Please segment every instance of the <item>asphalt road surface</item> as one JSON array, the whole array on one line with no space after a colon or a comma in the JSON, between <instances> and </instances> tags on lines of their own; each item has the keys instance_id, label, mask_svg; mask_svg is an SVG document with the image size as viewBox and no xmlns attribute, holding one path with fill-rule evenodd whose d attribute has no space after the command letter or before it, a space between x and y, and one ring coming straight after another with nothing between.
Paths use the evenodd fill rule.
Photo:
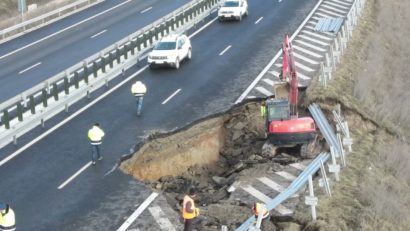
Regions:
<instances>
[{"instance_id":1,"label":"asphalt road surface","mask_svg":"<svg viewBox=\"0 0 410 231\"><path fill-rule=\"evenodd\" d=\"M0 103L59 73L125 37L186 4L190 0L128 0L124 1L110 0L99 4L86 10L30 33L0 45Z\"/></svg>"},{"instance_id":2,"label":"asphalt road surface","mask_svg":"<svg viewBox=\"0 0 410 231\"><path fill-rule=\"evenodd\" d=\"M154 130L166 131L181 127L198 119L229 108L280 48L283 35L295 31L316 3L316 0L291 0L277 1L253 0L249 3L249 15L240 22L232 22L220 23L216 20L192 38L193 59L183 63L179 70L164 68L150 71L143 63L127 71L126 76L136 75L134 78L62 126L34 144L21 148L68 115L64 114L58 116L43 129L34 130L21 139L18 147L8 146L0 150L0 160L18 151L20 153L0 167L1 200L8 202L13 206L16 213L18 230L116 230L135 209L151 192L142 184L123 174L118 170L110 171L122 155L129 153L131 148L148 132ZM104 159L94 167L89 166L91 149L86 137L86 132L94 122L99 122L105 131L106 136L101 148ZM148 92L144 99L143 113L141 117L136 116L135 100L130 93L130 86L137 78L147 84ZM104 88L94 95L94 99L81 101L76 107L77 110L91 102L100 94L109 90ZM61 43L68 43L78 35L70 33L67 37L61 37ZM96 44L108 40L112 33L103 33ZM37 62L40 60L33 57L31 61ZM127 8L122 10L126 12L132 9ZM102 26L93 32L101 31ZM89 32L84 38L93 34Z\"/></svg>"}]
</instances>

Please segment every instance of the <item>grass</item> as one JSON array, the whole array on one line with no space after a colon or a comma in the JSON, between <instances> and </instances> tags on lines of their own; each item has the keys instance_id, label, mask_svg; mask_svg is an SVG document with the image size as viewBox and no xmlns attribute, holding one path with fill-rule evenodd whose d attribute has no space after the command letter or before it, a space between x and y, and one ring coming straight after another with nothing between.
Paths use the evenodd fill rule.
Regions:
<instances>
[{"instance_id":1,"label":"grass","mask_svg":"<svg viewBox=\"0 0 410 231\"><path fill-rule=\"evenodd\" d=\"M296 213L297 221L305 226L304 230L410 230L410 167L409 144L405 141L409 134L405 126L399 125L408 122L407 110L400 109L408 104L407 97L389 97L390 91L395 96L406 95L407 90L403 85L409 69L406 64L401 66L406 72L396 70L397 57L405 56L408 52L403 48L408 39L389 39L390 34L379 36L380 26L388 26L382 18L392 18L396 24L401 24L401 20L408 21L405 16L400 17L392 16L392 12L400 12L399 7L410 6L403 1L391 1L367 0L366 6L361 23L355 31L344 56L327 88L322 87L317 81L313 82L307 91L306 105L313 102L318 103L328 113L339 103L342 108L342 112L348 121L352 136L354 140L353 152L348 155L348 166L341 171L341 181L332 185L332 198L327 197L321 188L315 188L315 192L319 195L319 204L317 208L318 220L312 223L309 209L302 204ZM386 112L385 108L391 109Z\"/></svg>"}]
</instances>

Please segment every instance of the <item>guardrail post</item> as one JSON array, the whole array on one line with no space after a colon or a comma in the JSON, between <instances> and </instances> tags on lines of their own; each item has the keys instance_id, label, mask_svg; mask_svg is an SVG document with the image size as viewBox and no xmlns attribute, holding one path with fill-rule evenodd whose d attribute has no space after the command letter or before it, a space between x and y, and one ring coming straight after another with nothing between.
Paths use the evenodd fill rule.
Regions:
<instances>
[{"instance_id":1,"label":"guardrail post","mask_svg":"<svg viewBox=\"0 0 410 231\"><path fill-rule=\"evenodd\" d=\"M35 108L36 104L35 106L34 96L32 94L29 98L29 100L30 110L32 114L35 114Z\"/></svg>"},{"instance_id":2,"label":"guardrail post","mask_svg":"<svg viewBox=\"0 0 410 231\"><path fill-rule=\"evenodd\" d=\"M341 137L340 133L338 133L336 134L339 145L341 149L341 151L340 155L343 168L344 167L346 167L346 163L345 152L343 146Z\"/></svg>"},{"instance_id":3,"label":"guardrail post","mask_svg":"<svg viewBox=\"0 0 410 231\"><path fill-rule=\"evenodd\" d=\"M351 152L352 152L352 145L353 141L351 137L350 138L350 133L347 121L345 121L343 122L343 126L345 129L346 133L346 137L343 138L343 144L347 146L348 147L348 151Z\"/></svg>"},{"instance_id":4,"label":"guardrail post","mask_svg":"<svg viewBox=\"0 0 410 231\"><path fill-rule=\"evenodd\" d=\"M324 188L325 186L325 190L328 196L331 197L331 192L330 188L329 179L328 180L326 172L323 161L321 159L320 163L321 165L320 167L322 176L322 180L321 178Z\"/></svg>"},{"instance_id":5,"label":"guardrail post","mask_svg":"<svg viewBox=\"0 0 410 231\"><path fill-rule=\"evenodd\" d=\"M42 91L42 98L43 106L46 107L48 106L48 101L47 103L48 95L48 94L46 90L44 88Z\"/></svg>"},{"instance_id":6,"label":"guardrail post","mask_svg":"<svg viewBox=\"0 0 410 231\"><path fill-rule=\"evenodd\" d=\"M53 91L52 89L54 98L57 102L59 99L58 93L59 95L57 83L54 83L53 86Z\"/></svg>"},{"instance_id":7,"label":"guardrail post","mask_svg":"<svg viewBox=\"0 0 410 231\"><path fill-rule=\"evenodd\" d=\"M79 87L79 76L78 72L74 72L74 84L76 89L80 88Z\"/></svg>"},{"instance_id":8,"label":"guardrail post","mask_svg":"<svg viewBox=\"0 0 410 231\"><path fill-rule=\"evenodd\" d=\"M17 113L18 119L21 123L23 120L23 107L21 103L19 101L17 104Z\"/></svg>"},{"instance_id":9,"label":"guardrail post","mask_svg":"<svg viewBox=\"0 0 410 231\"><path fill-rule=\"evenodd\" d=\"M115 52L116 56L117 64L120 64L121 54L119 46L119 44L116 44L116 48Z\"/></svg>"},{"instance_id":10,"label":"guardrail post","mask_svg":"<svg viewBox=\"0 0 410 231\"><path fill-rule=\"evenodd\" d=\"M310 196L305 196L305 204L311 207L311 210L312 220L316 221L315 220L317 219L316 212L316 206L318 202L318 198L316 196L315 198L313 184L312 175L309 175L308 179L309 195Z\"/></svg>"},{"instance_id":11,"label":"guardrail post","mask_svg":"<svg viewBox=\"0 0 410 231\"><path fill-rule=\"evenodd\" d=\"M97 61L94 61L92 66L93 68L93 72L94 78L97 78L98 74L98 72Z\"/></svg>"},{"instance_id":12,"label":"guardrail post","mask_svg":"<svg viewBox=\"0 0 410 231\"><path fill-rule=\"evenodd\" d=\"M114 56L113 58L112 52L109 52L109 58L108 56L109 62L110 69L111 68L113 68L114 60Z\"/></svg>"},{"instance_id":13,"label":"guardrail post","mask_svg":"<svg viewBox=\"0 0 410 231\"><path fill-rule=\"evenodd\" d=\"M100 52L101 66L102 72L105 73L106 71L106 61L104 55L101 53Z\"/></svg>"},{"instance_id":14,"label":"guardrail post","mask_svg":"<svg viewBox=\"0 0 410 231\"><path fill-rule=\"evenodd\" d=\"M87 61L83 61L83 66L84 80L87 85L89 81L88 76L88 66Z\"/></svg>"},{"instance_id":15,"label":"guardrail post","mask_svg":"<svg viewBox=\"0 0 410 231\"><path fill-rule=\"evenodd\" d=\"M128 51L132 50L130 49L131 47L131 42L129 45L125 44L124 45L124 53L123 51L124 55L124 58L127 59L128 59Z\"/></svg>"},{"instance_id":16,"label":"guardrail post","mask_svg":"<svg viewBox=\"0 0 410 231\"><path fill-rule=\"evenodd\" d=\"M339 173L340 171L340 164L339 166L336 162L335 151L336 153L335 147L331 146L330 147L332 162L332 164L328 164L329 172L334 174L336 181L340 181Z\"/></svg>"},{"instance_id":17,"label":"guardrail post","mask_svg":"<svg viewBox=\"0 0 410 231\"><path fill-rule=\"evenodd\" d=\"M5 126L6 129L10 129L10 123L9 114L7 110L4 110L3 113L2 122Z\"/></svg>"},{"instance_id":18,"label":"guardrail post","mask_svg":"<svg viewBox=\"0 0 410 231\"><path fill-rule=\"evenodd\" d=\"M64 90L66 95L70 94L69 93L69 87L70 89L69 81L68 77L64 77Z\"/></svg>"}]
</instances>

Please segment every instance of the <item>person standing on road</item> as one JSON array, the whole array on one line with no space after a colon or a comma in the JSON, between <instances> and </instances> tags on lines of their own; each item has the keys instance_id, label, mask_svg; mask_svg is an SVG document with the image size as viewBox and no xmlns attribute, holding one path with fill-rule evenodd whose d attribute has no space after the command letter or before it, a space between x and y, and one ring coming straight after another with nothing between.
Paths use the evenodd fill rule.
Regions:
<instances>
[{"instance_id":1,"label":"person standing on road","mask_svg":"<svg viewBox=\"0 0 410 231\"><path fill-rule=\"evenodd\" d=\"M147 90L146 86L140 81L136 81L131 87L131 91L134 96L136 97L137 103L137 115L140 115L142 107L143 98Z\"/></svg>"},{"instance_id":2,"label":"person standing on road","mask_svg":"<svg viewBox=\"0 0 410 231\"><path fill-rule=\"evenodd\" d=\"M189 191L189 194L184 197L183 201L182 212L182 216L184 219L185 224L184 225L184 231L192 231L193 229L193 223L195 219L195 218L199 216L199 209L195 207L195 203L194 201L196 197L196 193L195 189L191 188Z\"/></svg>"},{"instance_id":3,"label":"person standing on road","mask_svg":"<svg viewBox=\"0 0 410 231\"><path fill-rule=\"evenodd\" d=\"M100 150L99 146L100 146L102 142L102 138L103 138L105 134L103 130L101 129L99 124L97 123L96 122L90 130L89 128L88 134L88 138L90 142L92 149L91 158L93 166L94 165L95 165L97 160L102 160L103 158L100 153Z\"/></svg>"},{"instance_id":4,"label":"person standing on road","mask_svg":"<svg viewBox=\"0 0 410 231\"><path fill-rule=\"evenodd\" d=\"M9 205L4 203L0 203L0 231L14 231L16 228L15 220L15 216L14 212Z\"/></svg>"}]
</instances>

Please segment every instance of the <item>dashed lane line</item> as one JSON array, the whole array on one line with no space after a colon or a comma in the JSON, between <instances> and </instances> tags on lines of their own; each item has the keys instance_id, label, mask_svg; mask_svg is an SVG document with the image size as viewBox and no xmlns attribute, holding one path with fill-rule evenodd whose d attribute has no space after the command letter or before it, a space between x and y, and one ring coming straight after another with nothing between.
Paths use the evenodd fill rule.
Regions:
<instances>
[{"instance_id":1,"label":"dashed lane line","mask_svg":"<svg viewBox=\"0 0 410 231\"><path fill-rule=\"evenodd\" d=\"M260 17L256 22L255 20L255 24L258 24L263 18L264 17Z\"/></svg>"},{"instance_id":2,"label":"dashed lane line","mask_svg":"<svg viewBox=\"0 0 410 231\"><path fill-rule=\"evenodd\" d=\"M40 63L42 62L39 62L35 64L17 73L20 74L21 74L30 70L42 64Z\"/></svg>"},{"instance_id":3,"label":"dashed lane line","mask_svg":"<svg viewBox=\"0 0 410 231\"><path fill-rule=\"evenodd\" d=\"M223 51L219 53L219 56L221 56L231 48L231 45L230 45L226 47Z\"/></svg>"},{"instance_id":4,"label":"dashed lane line","mask_svg":"<svg viewBox=\"0 0 410 231\"><path fill-rule=\"evenodd\" d=\"M58 185L58 189L62 190L61 189L63 188L74 179L86 169L91 165L91 161L90 161L74 174L70 177L64 182L59 186Z\"/></svg>"},{"instance_id":5,"label":"dashed lane line","mask_svg":"<svg viewBox=\"0 0 410 231\"><path fill-rule=\"evenodd\" d=\"M162 106L163 105L165 104L177 94L182 90L180 89L176 90L175 92L162 102Z\"/></svg>"},{"instance_id":6,"label":"dashed lane line","mask_svg":"<svg viewBox=\"0 0 410 231\"><path fill-rule=\"evenodd\" d=\"M149 7L145 9L140 12L141 14L145 13L153 8L154 7Z\"/></svg>"},{"instance_id":7,"label":"dashed lane line","mask_svg":"<svg viewBox=\"0 0 410 231\"><path fill-rule=\"evenodd\" d=\"M106 32L108 30L105 30L101 31L97 33L90 37L90 38L94 38Z\"/></svg>"}]
</instances>

